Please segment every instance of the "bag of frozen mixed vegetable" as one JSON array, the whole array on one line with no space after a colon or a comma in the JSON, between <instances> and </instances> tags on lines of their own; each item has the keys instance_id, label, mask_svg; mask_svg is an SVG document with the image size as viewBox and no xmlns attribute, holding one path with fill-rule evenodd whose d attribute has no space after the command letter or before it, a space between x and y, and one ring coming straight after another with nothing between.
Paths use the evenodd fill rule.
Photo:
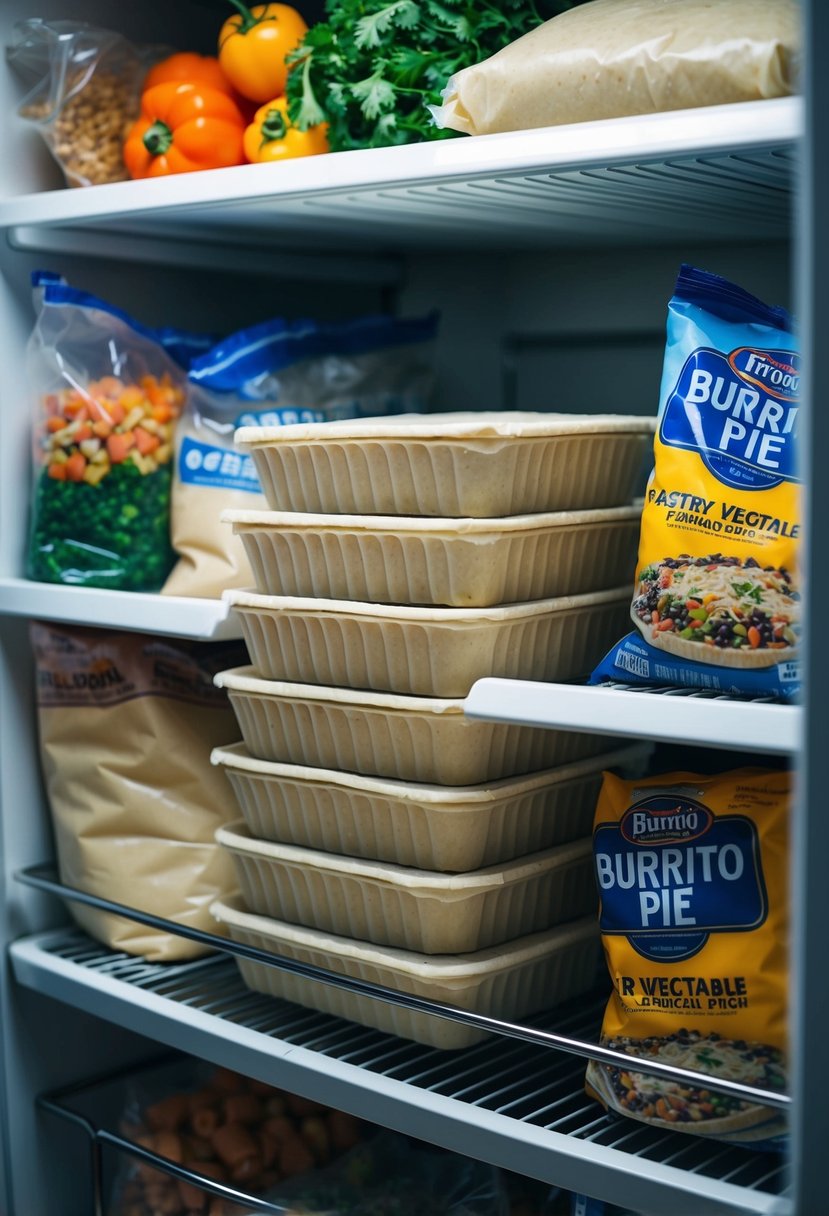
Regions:
<instances>
[{"instance_id":1,"label":"bag of frozen mixed vegetable","mask_svg":"<svg viewBox=\"0 0 829 1216\"><path fill-rule=\"evenodd\" d=\"M594 819L594 858L600 898L600 927L613 990L602 1025L601 1044L630 1057L630 1066L589 1063L586 1089L610 1110L655 1127L763 1149L783 1148L786 1132L785 1113L778 1108L710 1087L709 1078L739 1083L776 1096L785 1090L789 982L788 851L791 775L784 771L748 767L711 777L682 772L628 781L606 772ZM706 1075L700 1083L685 1083L635 1069L637 1058Z\"/></svg>"},{"instance_id":2,"label":"bag of frozen mixed vegetable","mask_svg":"<svg viewBox=\"0 0 829 1216\"><path fill-rule=\"evenodd\" d=\"M800 360L791 317L784 309L768 306L739 287L715 275L683 265L670 303L653 470L646 491L631 617L637 628L608 654L591 676L591 684L613 679L631 683L703 687L738 695L769 695L785 700L798 695L801 597L798 563L801 523L797 425Z\"/></svg>"},{"instance_id":3,"label":"bag of frozen mixed vegetable","mask_svg":"<svg viewBox=\"0 0 829 1216\"><path fill-rule=\"evenodd\" d=\"M36 276L34 286L38 318L27 347L27 375L35 400L34 447L34 496L26 573L30 580L132 591L158 591L175 561L168 534L174 429L185 400L185 375L154 332L138 324L122 311L55 278Z\"/></svg>"},{"instance_id":4,"label":"bag of frozen mixed vegetable","mask_svg":"<svg viewBox=\"0 0 829 1216\"><path fill-rule=\"evenodd\" d=\"M400 319L380 314L337 323L272 319L232 335L193 362L189 372L188 401L177 432L172 502L171 540L180 559L162 589L163 594L215 598L228 589L250 587L255 582L240 538L220 519L225 508L268 509L251 456L235 449L234 433L241 426L274 426L426 411L434 379L429 352L437 332L437 313L418 318Z\"/></svg>"}]
</instances>

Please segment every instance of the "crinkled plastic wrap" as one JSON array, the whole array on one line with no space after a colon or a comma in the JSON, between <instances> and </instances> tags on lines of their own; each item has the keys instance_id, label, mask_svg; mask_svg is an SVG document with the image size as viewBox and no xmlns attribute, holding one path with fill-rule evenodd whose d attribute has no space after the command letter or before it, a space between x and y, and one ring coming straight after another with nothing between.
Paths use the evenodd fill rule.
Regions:
<instances>
[{"instance_id":1,"label":"crinkled plastic wrap","mask_svg":"<svg viewBox=\"0 0 829 1216\"><path fill-rule=\"evenodd\" d=\"M214 842L214 831L238 814L220 771L210 765L211 749L239 735L224 692L213 686L213 674L240 653L240 645L212 645L123 632L34 623L30 629L36 665L38 718L43 772L52 816L61 879L69 886L200 930L218 932L208 909L213 900L235 889L231 863ZM205 952L193 942L72 902L71 914L86 931L111 947L158 963L195 957Z\"/></svg>"},{"instance_id":2,"label":"crinkled plastic wrap","mask_svg":"<svg viewBox=\"0 0 829 1216\"><path fill-rule=\"evenodd\" d=\"M26 350L27 381L35 399L33 437L34 479L26 577L42 582L140 592L158 591L176 560L169 537L174 430L185 398L185 375L171 353L199 338L167 330L169 346L165 346L160 332L146 328L107 302L70 286L57 276L37 272L33 282L37 320Z\"/></svg>"},{"instance_id":3,"label":"crinkled plastic wrap","mask_svg":"<svg viewBox=\"0 0 829 1216\"><path fill-rule=\"evenodd\" d=\"M18 107L17 114L35 124L71 186L84 186L126 180L128 176L122 160L122 142L127 130L139 113L141 83L150 62L162 52L138 49L119 34L80 22L66 21L50 22L35 18L15 24L15 41L6 48L7 60L23 80L34 85Z\"/></svg>"},{"instance_id":4,"label":"crinkled plastic wrap","mask_svg":"<svg viewBox=\"0 0 829 1216\"><path fill-rule=\"evenodd\" d=\"M796 0L595 0L552 18L480 64L464 69L448 82L442 106L433 110L436 125L471 134L485 134L777 97L794 92L800 43L799 5Z\"/></svg>"},{"instance_id":5,"label":"crinkled plastic wrap","mask_svg":"<svg viewBox=\"0 0 829 1216\"><path fill-rule=\"evenodd\" d=\"M250 587L254 579L241 539L220 519L223 509L264 509L267 505L251 455L236 450L233 435L239 426L277 426L426 410L432 387L431 347L437 332L437 314L403 320L380 314L337 323L272 319L228 337L190 365L188 405L178 428L172 494L171 540L179 559L162 589L162 594L216 599L226 590Z\"/></svg>"},{"instance_id":6,"label":"crinkled plastic wrap","mask_svg":"<svg viewBox=\"0 0 829 1216\"><path fill-rule=\"evenodd\" d=\"M359 1145L326 1169L285 1181L265 1195L269 1201L283 1208L288 1216L406 1216L508 1216L507 1194L497 1169L490 1165L435 1148L391 1132L382 1133Z\"/></svg>"}]
</instances>

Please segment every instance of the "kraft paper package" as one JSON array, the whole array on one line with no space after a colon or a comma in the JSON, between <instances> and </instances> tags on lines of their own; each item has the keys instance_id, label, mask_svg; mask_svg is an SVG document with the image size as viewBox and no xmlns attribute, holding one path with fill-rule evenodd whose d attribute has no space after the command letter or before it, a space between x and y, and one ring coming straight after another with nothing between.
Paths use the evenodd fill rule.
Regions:
<instances>
[{"instance_id":1,"label":"kraft paper package","mask_svg":"<svg viewBox=\"0 0 829 1216\"><path fill-rule=\"evenodd\" d=\"M634 1070L636 1056L774 1092L785 1091L788 995L788 840L791 774L748 767L716 776L676 773L629 782L605 773L594 822L594 859L601 902L600 927L613 990L602 1025L601 1044L632 1057L630 1069L589 1062L586 1089L608 1109L660 1128L763 1149L784 1148L786 1129L783 1111L700 1086L685 1085Z\"/></svg>"},{"instance_id":2,"label":"kraft paper package","mask_svg":"<svg viewBox=\"0 0 829 1216\"><path fill-rule=\"evenodd\" d=\"M653 471L646 490L631 616L636 629L613 648L592 674L590 683L612 680L640 684L702 687L735 695L795 699L800 688L801 585L797 566L801 532L801 504L797 425L800 360L791 317L783 308L769 307L741 288L715 275L683 265L670 303Z\"/></svg>"},{"instance_id":3,"label":"kraft paper package","mask_svg":"<svg viewBox=\"0 0 829 1216\"><path fill-rule=\"evenodd\" d=\"M594 0L553 17L481 63L465 68L450 79L443 93L443 105L432 110L437 126L477 135L778 97L794 92L800 48L800 15L797 0Z\"/></svg>"},{"instance_id":4,"label":"kraft paper package","mask_svg":"<svg viewBox=\"0 0 829 1216\"><path fill-rule=\"evenodd\" d=\"M207 932L218 932L208 910L214 899L227 897L235 888L230 861L214 842L215 830L239 814L220 772L210 764L210 750L240 736L225 694L213 685L213 675L244 656L242 646L190 642L117 631L32 623L31 638L36 663L38 720L42 766L53 823L60 875L64 884ZM67 904L75 920L92 936L115 949L159 962L189 959L206 953L198 944L77 903Z\"/></svg>"},{"instance_id":5,"label":"kraft paper package","mask_svg":"<svg viewBox=\"0 0 829 1216\"><path fill-rule=\"evenodd\" d=\"M250 588L255 582L241 540L220 517L224 509L267 510L251 455L239 453L234 446L234 431L243 425L283 425L427 411L433 382L430 350L437 333L437 314L420 318L400 319L382 315L335 323L273 319L232 335L192 361L188 379L188 402L178 427L173 478L171 536L179 559L162 588L162 594L218 599L225 590Z\"/></svg>"}]
</instances>

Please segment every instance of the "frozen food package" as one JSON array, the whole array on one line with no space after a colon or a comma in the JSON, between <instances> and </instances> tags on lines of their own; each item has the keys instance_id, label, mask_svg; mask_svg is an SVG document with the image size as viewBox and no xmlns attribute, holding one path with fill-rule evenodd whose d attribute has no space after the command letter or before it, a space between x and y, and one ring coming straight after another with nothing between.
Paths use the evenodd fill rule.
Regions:
<instances>
[{"instance_id":1,"label":"frozen food package","mask_svg":"<svg viewBox=\"0 0 829 1216\"><path fill-rule=\"evenodd\" d=\"M437 126L475 135L778 97L795 91L800 47L800 17L798 0L594 0L557 15L482 62L464 69L448 80L441 106L432 108Z\"/></svg>"},{"instance_id":2,"label":"frozen food package","mask_svg":"<svg viewBox=\"0 0 829 1216\"><path fill-rule=\"evenodd\" d=\"M26 574L29 579L66 585L153 592L160 589L175 560L169 537L173 434L185 398L186 376L154 332L111 304L65 283L59 276L35 274L33 288L37 318L26 352L27 378L34 398L33 441L34 485Z\"/></svg>"},{"instance_id":3,"label":"frozen food package","mask_svg":"<svg viewBox=\"0 0 829 1216\"><path fill-rule=\"evenodd\" d=\"M148 337L155 338L177 365L187 371L194 360L213 347L217 340L216 336L208 333L191 331L168 325L152 328L140 325L136 320L129 320L132 327L145 333ZM33 302L36 314L42 309L45 290L49 285L72 289L65 277L55 272L39 269L32 272L31 278ZM110 311L114 311L111 305L106 305ZM51 293L53 298L58 293Z\"/></svg>"},{"instance_id":4,"label":"frozen food package","mask_svg":"<svg viewBox=\"0 0 829 1216\"><path fill-rule=\"evenodd\" d=\"M433 377L429 350L437 332L437 315L411 319L370 316L342 323L290 322L278 317L230 336L191 363L188 404L178 432L173 486L172 541L179 558L161 593L214 599L228 589L245 589L255 581L242 542L219 518L224 508L265 509L267 505L251 455L238 451L233 440L236 429L243 426L278 426L349 418L423 411L428 409Z\"/></svg>"},{"instance_id":5,"label":"frozen food package","mask_svg":"<svg viewBox=\"0 0 829 1216\"><path fill-rule=\"evenodd\" d=\"M239 644L200 643L115 631L33 622L30 630L36 670L37 706L42 767L55 835L60 877L67 886L208 932L217 931L208 910L213 900L234 890L232 864L214 842L214 832L237 814L220 772L209 763L212 748L239 734L224 692L213 686L213 674L242 649ZM113 948L160 962L196 957L206 951L191 941L76 903L68 903L74 918L86 931Z\"/></svg>"},{"instance_id":6,"label":"frozen food package","mask_svg":"<svg viewBox=\"0 0 829 1216\"><path fill-rule=\"evenodd\" d=\"M509 1209L507 1194L500 1172L496 1167L390 1131L383 1130L352 1149L326 1169L280 1182L265 1197L284 1211L286 1216L349 1216L357 1213L402 1216L506 1216Z\"/></svg>"},{"instance_id":7,"label":"frozen food package","mask_svg":"<svg viewBox=\"0 0 829 1216\"><path fill-rule=\"evenodd\" d=\"M653 471L646 490L631 616L637 629L614 647L591 675L592 684L612 679L632 683L702 687L738 696L764 695L786 700L797 696L800 686L801 586L797 560L802 526L797 424L800 360L791 317L784 309L768 306L726 279L683 265L670 303Z\"/></svg>"},{"instance_id":8,"label":"frozen food package","mask_svg":"<svg viewBox=\"0 0 829 1216\"><path fill-rule=\"evenodd\" d=\"M18 116L35 124L71 186L85 186L128 180L122 157L122 139L139 112L141 85L148 65L164 52L135 47L120 34L81 22L33 18L15 23L14 40L6 49L7 61L31 88L17 109Z\"/></svg>"},{"instance_id":9,"label":"frozen food package","mask_svg":"<svg viewBox=\"0 0 829 1216\"><path fill-rule=\"evenodd\" d=\"M323 1104L190 1057L174 1057L98 1083L77 1110L82 1117L92 1108L112 1110L120 1134L129 1142L193 1172L195 1182L153 1170L146 1161L121 1153L107 1210L108 1216L194 1216L220 1210L221 1216L252 1216L250 1203L213 1202L199 1183L226 1185L258 1200L281 1178L313 1177L377 1131L373 1125Z\"/></svg>"},{"instance_id":10,"label":"frozen food package","mask_svg":"<svg viewBox=\"0 0 829 1216\"><path fill-rule=\"evenodd\" d=\"M586 1089L610 1110L659 1128L762 1149L782 1149L786 1135L785 1111L699 1084L687 1084L635 1070L636 1057L775 1093L786 1090L789 981L788 846L791 775L783 770L747 768L712 776L680 772L630 782L606 773L594 820L594 861L600 897L600 928L613 991L604 1016L601 1044L631 1057L630 1068L589 1062Z\"/></svg>"}]
</instances>

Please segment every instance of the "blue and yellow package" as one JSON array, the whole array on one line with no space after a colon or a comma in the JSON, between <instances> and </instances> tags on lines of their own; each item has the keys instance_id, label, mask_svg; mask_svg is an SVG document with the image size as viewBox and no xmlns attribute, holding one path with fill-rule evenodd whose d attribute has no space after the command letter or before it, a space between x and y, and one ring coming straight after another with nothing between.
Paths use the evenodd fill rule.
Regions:
<instances>
[{"instance_id":1,"label":"blue and yellow package","mask_svg":"<svg viewBox=\"0 0 829 1216\"><path fill-rule=\"evenodd\" d=\"M613 679L632 683L691 686L720 690L737 696L763 694L789 700L799 692L800 591L796 555L801 531L797 433L800 362L789 314L783 308L770 307L724 278L683 265L670 303L653 470L646 491L631 617L637 629L614 647L591 676L591 684Z\"/></svg>"}]
</instances>

